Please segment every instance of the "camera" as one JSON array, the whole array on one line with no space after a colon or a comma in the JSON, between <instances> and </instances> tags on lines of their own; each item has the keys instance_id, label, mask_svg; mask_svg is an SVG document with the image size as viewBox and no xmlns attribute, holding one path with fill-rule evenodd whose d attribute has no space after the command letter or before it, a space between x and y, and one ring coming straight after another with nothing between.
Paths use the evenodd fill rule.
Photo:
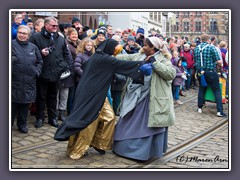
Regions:
<instances>
[{"instance_id":1,"label":"camera","mask_svg":"<svg viewBox=\"0 0 240 180\"><path fill-rule=\"evenodd\" d=\"M47 49L49 52L49 54L53 52L55 48L54 46L49 46L51 47L47 47Z\"/></svg>"},{"instance_id":2,"label":"camera","mask_svg":"<svg viewBox=\"0 0 240 180\"><path fill-rule=\"evenodd\" d=\"M140 34L140 39L144 39L144 35Z\"/></svg>"},{"instance_id":3,"label":"camera","mask_svg":"<svg viewBox=\"0 0 240 180\"><path fill-rule=\"evenodd\" d=\"M132 51L136 48L132 45L129 45L129 49Z\"/></svg>"}]
</instances>

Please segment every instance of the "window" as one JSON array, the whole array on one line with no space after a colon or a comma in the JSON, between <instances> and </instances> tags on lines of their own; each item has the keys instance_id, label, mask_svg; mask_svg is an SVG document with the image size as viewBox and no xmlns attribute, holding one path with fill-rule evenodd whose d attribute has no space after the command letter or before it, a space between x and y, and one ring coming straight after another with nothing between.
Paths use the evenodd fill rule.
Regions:
<instances>
[{"instance_id":1,"label":"window","mask_svg":"<svg viewBox=\"0 0 240 180\"><path fill-rule=\"evenodd\" d=\"M150 19L153 20L153 12L150 12Z\"/></svg>"},{"instance_id":2,"label":"window","mask_svg":"<svg viewBox=\"0 0 240 180\"><path fill-rule=\"evenodd\" d=\"M201 32L201 22L196 22L195 32L196 31L197 32Z\"/></svg>"},{"instance_id":3,"label":"window","mask_svg":"<svg viewBox=\"0 0 240 180\"><path fill-rule=\"evenodd\" d=\"M180 17L179 16L179 12L175 12L176 18Z\"/></svg>"},{"instance_id":4,"label":"window","mask_svg":"<svg viewBox=\"0 0 240 180\"><path fill-rule=\"evenodd\" d=\"M215 32L215 34L218 30L217 23L216 19L210 19L210 29L209 27L210 31L211 32Z\"/></svg>"},{"instance_id":5,"label":"window","mask_svg":"<svg viewBox=\"0 0 240 180\"><path fill-rule=\"evenodd\" d=\"M184 22L183 27L184 32L185 31L189 31L189 22Z\"/></svg>"},{"instance_id":6,"label":"window","mask_svg":"<svg viewBox=\"0 0 240 180\"><path fill-rule=\"evenodd\" d=\"M190 13L191 12L184 12L183 16L185 17L189 17Z\"/></svg>"},{"instance_id":7,"label":"window","mask_svg":"<svg viewBox=\"0 0 240 180\"><path fill-rule=\"evenodd\" d=\"M179 22L176 22L176 25L174 25L174 31L179 31Z\"/></svg>"},{"instance_id":8,"label":"window","mask_svg":"<svg viewBox=\"0 0 240 180\"><path fill-rule=\"evenodd\" d=\"M58 12L35 12L35 15L44 16L52 16L57 17L58 16Z\"/></svg>"},{"instance_id":9,"label":"window","mask_svg":"<svg viewBox=\"0 0 240 180\"><path fill-rule=\"evenodd\" d=\"M196 12L196 16L199 17L202 15L202 12Z\"/></svg>"},{"instance_id":10,"label":"window","mask_svg":"<svg viewBox=\"0 0 240 180\"><path fill-rule=\"evenodd\" d=\"M154 20L157 21L158 16L157 12L154 12Z\"/></svg>"},{"instance_id":11,"label":"window","mask_svg":"<svg viewBox=\"0 0 240 180\"><path fill-rule=\"evenodd\" d=\"M159 11L158 16L158 22L161 22L161 13Z\"/></svg>"}]
</instances>

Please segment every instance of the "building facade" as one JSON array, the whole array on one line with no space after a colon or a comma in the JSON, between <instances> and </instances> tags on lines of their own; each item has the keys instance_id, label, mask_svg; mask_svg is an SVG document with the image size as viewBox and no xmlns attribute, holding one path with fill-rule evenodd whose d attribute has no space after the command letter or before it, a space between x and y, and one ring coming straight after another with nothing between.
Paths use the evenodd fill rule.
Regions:
<instances>
[{"instance_id":1,"label":"building facade","mask_svg":"<svg viewBox=\"0 0 240 180\"><path fill-rule=\"evenodd\" d=\"M176 21L173 25L168 23L172 23L168 21L167 29L167 33L168 37L169 35L181 38L182 37L188 37L189 40L193 40L197 37L200 37L202 33L207 33L211 35L216 36L220 41L223 40L228 41L229 31L228 33L229 25L228 16L228 12L223 12L225 11L220 12L214 11L210 12L210 11L205 12L201 11L196 11L192 12L188 11L180 11L178 12L173 12L176 17ZM168 27L171 26L171 28Z\"/></svg>"},{"instance_id":2,"label":"building facade","mask_svg":"<svg viewBox=\"0 0 240 180\"><path fill-rule=\"evenodd\" d=\"M45 12L41 12L38 11L34 12L28 12L29 17L34 21L39 18L44 18L48 16L54 16L58 19L60 23L71 23L72 17L78 17L80 20L83 26L87 26L94 30L98 28L99 24L109 24L113 26L113 29L117 28L126 29L130 28L136 31L140 27L145 29L145 35L147 36L151 34L151 31L156 31L157 33L167 37L174 36L179 38L184 37L188 37L189 40L193 40L197 37L200 37L202 33L207 33L216 36L219 40L223 40L228 41L229 33L229 12L220 11L177 11L173 12L145 11L141 12L137 11L135 12L123 11L119 12L107 11L109 12L97 11L88 12L82 11L73 11ZM12 12L13 15L18 12Z\"/></svg>"}]
</instances>

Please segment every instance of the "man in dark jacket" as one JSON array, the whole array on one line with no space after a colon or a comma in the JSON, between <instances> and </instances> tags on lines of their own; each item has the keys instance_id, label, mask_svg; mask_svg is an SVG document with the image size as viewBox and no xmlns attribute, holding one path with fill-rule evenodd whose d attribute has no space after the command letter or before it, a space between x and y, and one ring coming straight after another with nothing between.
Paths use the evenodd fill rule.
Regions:
<instances>
[{"instance_id":1,"label":"man in dark jacket","mask_svg":"<svg viewBox=\"0 0 240 180\"><path fill-rule=\"evenodd\" d=\"M43 125L45 104L46 102L47 107L48 119L48 123L55 127L59 127L56 119L57 115L56 105L57 101L57 94L59 87L59 80L61 73L68 69L68 65L69 59L67 46L64 38L57 33L58 25L58 20L53 17L47 17L44 22L44 26L41 32L35 34L31 37L30 41L36 45L39 49L43 58L43 67L42 72L37 82L37 91L36 106L37 110L36 115L36 120L35 127L38 128Z\"/></svg>"}]
</instances>

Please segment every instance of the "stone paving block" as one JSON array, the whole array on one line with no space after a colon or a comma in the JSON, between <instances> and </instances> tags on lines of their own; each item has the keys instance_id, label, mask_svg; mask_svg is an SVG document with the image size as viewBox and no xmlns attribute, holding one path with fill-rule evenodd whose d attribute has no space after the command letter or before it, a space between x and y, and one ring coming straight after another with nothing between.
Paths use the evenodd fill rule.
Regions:
<instances>
[{"instance_id":1,"label":"stone paving block","mask_svg":"<svg viewBox=\"0 0 240 180\"><path fill-rule=\"evenodd\" d=\"M36 157L47 159L50 155L46 153L39 153L41 154L37 154Z\"/></svg>"},{"instance_id":2,"label":"stone paving block","mask_svg":"<svg viewBox=\"0 0 240 180\"><path fill-rule=\"evenodd\" d=\"M20 140L18 143L23 146L26 146L32 144L32 142L25 140Z\"/></svg>"},{"instance_id":3,"label":"stone paving block","mask_svg":"<svg viewBox=\"0 0 240 180\"><path fill-rule=\"evenodd\" d=\"M34 164L34 162L26 160L23 160L19 161L19 164L22 165L29 165Z\"/></svg>"}]
</instances>

